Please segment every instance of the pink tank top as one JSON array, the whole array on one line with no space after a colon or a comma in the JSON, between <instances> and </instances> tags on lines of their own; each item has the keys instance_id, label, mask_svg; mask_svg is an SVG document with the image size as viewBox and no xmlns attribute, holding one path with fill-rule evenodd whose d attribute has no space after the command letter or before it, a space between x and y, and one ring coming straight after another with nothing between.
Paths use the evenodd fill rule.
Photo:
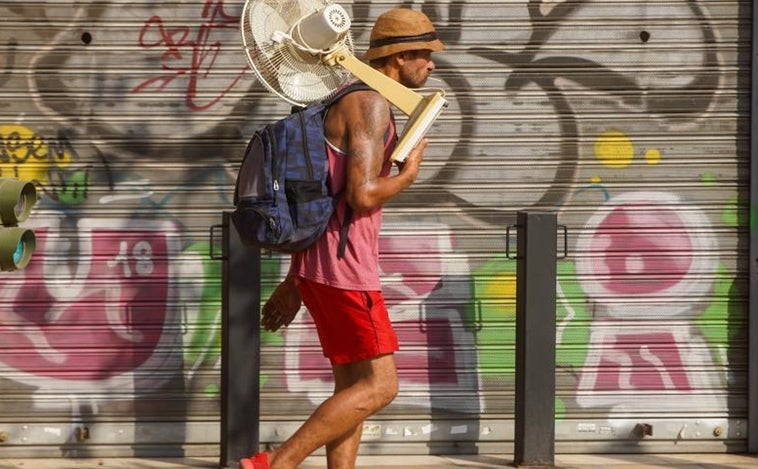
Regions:
<instances>
[{"instance_id":1,"label":"pink tank top","mask_svg":"<svg viewBox=\"0 0 758 469\"><path fill-rule=\"evenodd\" d=\"M347 244L343 258L339 259L337 254L339 245L340 231L345 215L347 203L343 193L339 198L336 209L329 221L326 231L314 244L302 251L293 254L291 272L300 277L342 289L368 291L381 291L378 267L379 256L378 249L378 239L381 228L382 216L382 208L378 207L368 212L353 212L352 220L349 227ZM341 193L346 183L346 160L349 156L327 144L327 151L329 159L329 174L332 193ZM384 162L379 176L385 177L390 174L392 163L389 158L396 144L396 130L392 119L385 142Z\"/></svg>"}]
</instances>

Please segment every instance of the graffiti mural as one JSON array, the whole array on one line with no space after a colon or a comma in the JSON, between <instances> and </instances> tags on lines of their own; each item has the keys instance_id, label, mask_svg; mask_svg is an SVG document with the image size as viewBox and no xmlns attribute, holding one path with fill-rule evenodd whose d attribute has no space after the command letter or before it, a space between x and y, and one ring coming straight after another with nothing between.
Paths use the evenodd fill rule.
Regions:
<instances>
[{"instance_id":1,"label":"graffiti mural","mask_svg":"<svg viewBox=\"0 0 758 469\"><path fill-rule=\"evenodd\" d=\"M138 42L143 49L161 51L161 68L167 73L163 76L150 78L133 87L132 93L142 93L154 88L158 92L162 91L174 80L181 78L186 79L185 101L187 108L192 111L203 111L209 109L222 100L227 93L232 90L245 72L246 66L232 79L227 87L218 95L205 102L200 102L200 95L203 91L202 84L209 81L217 73L223 64L216 62L222 50L221 36L213 32L218 29L238 29L239 17L229 15L225 12L223 0L218 2L206 2L201 12L202 24L194 28L195 20L190 25L177 27L168 27L162 16L156 15L149 18L140 32Z\"/></svg>"},{"instance_id":2,"label":"graffiti mural","mask_svg":"<svg viewBox=\"0 0 758 469\"><path fill-rule=\"evenodd\" d=\"M506 228L519 210L552 210L568 230L568 256L557 263L557 421L562 434L574 439L629 439L630 413L652 416L674 406L693 420L700 412L719 416L718 424L729 427L746 379L737 351L745 348L746 268L739 259L749 230L746 185L745 75L746 11L735 1L624 2L523 0L512 2L412 0L392 2L348 1L356 46L365 49L373 19L386 9L401 5L428 13L448 49L435 58L437 69L427 86L445 89L450 105L435 124L419 182L388 205L381 240L383 288L403 348L397 357L402 392L384 420L367 430L366 438L393 441L509 441L514 389L516 261L505 256ZM221 309L221 263L211 258L208 230L231 205L234 180L246 140L257 126L287 113L290 106L267 92L248 69L238 36L243 0L215 0L135 3L114 1L0 3L7 26L0 29L0 176L33 180L42 198L32 217L39 245L27 270L2 274L0 289L0 395L19 396L0 405L10 415L68 414L66 426L36 438L40 444L65 446L82 441L82 424L90 429L101 420L186 422L166 443L202 443L218 415ZM262 388L264 405L297 422L331 391L329 373L305 309L287 331L262 334ZM262 261L261 294L265 299L288 268L287 258L267 254ZM275 443L284 437L285 427L266 421L263 435ZM392 421L419 420L418 427L393 428ZM713 440L742 437L730 429ZM679 403L682 395L693 398L694 407ZM284 405L274 400L284 392L290 397ZM93 431L92 442L108 440Z\"/></svg>"},{"instance_id":3,"label":"graffiti mural","mask_svg":"<svg viewBox=\"0 0 758 469\"><path fill-rule=\"evenodd\" d=\"M714 365L705 344L690 321L676 319L700 315L699 306L692 298L711 290L717 260L703 256L717 247L707 217L693 207L683 210L681 199L672 194L656 192L629 192L607 201L588 222L577 243L577 250L597 253L597 258L584 257L577 264L577 272L582 275L583 289L596 307L589 352L579 386L580 390L596 391L613 390L635 390L636 399L620 399L616 402L588 393L579 400L583 406L602 405L621 406L625 409L649 405L643 396L662 401L661 391L678 391L672 399L678 401L686 393L719 386L719 382L690 382L707 375L687 374L686 369L703 369ZM665 306L650 307L652 302L668 299ZM619 321L617 325L607 327L609 321Z\"/></svg>"}]
</instances>

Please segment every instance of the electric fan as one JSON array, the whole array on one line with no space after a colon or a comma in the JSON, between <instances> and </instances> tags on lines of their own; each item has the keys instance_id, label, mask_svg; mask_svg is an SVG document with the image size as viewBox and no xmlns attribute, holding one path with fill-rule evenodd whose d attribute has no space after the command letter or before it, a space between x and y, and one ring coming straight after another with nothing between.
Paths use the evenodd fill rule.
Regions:
<instances>
[{"instance_id":1,"label":"electric fan","mask_svg":"<svg viewBox=\"0 0 758 469\"><path fill-rule=\"evenodd\" d=\"M241 31L244 50L249 64L259 80L268 90L291 104L302 106L331 96L354 76L376 90L408 117L397 145L391 157L393 161L403 161L411 150L426 133L447 104L441 89L424 96L404 86L356 58L352 53L353 43L350 31L351 22L348 14L340 5L327 0L247 0L242 11Z\"/></svg>"}]
</instances>

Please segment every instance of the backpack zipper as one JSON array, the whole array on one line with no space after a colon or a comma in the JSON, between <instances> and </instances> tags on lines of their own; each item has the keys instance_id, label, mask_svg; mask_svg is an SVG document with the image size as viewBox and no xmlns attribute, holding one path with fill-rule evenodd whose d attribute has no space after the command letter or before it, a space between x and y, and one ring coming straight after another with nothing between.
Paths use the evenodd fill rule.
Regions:
<instances>
[{"instance_id":1,"label":"backpack zipper","mask_svg":"<svg viewBox=\"0 0 758 469\"><path fill-rule=\"evenodd\" d=\"M273 185L273 191L275 192L279 190L279 168L278 161L272 161ZM277 155L276 140L273 131L269 126L266 129L269 139L271 143L272 151L272 155Z\"/></svg>"}]
</instances>

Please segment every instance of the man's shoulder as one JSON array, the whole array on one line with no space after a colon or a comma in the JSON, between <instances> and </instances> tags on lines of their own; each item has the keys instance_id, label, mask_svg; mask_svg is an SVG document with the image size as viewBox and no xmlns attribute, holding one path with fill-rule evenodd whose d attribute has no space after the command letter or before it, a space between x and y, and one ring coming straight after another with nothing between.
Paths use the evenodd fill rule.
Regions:
<instances>
[{"instance_id":1,"label":"man's shoulder","mask_svg":"<svg viewBox=\"0 0 758 469\"><path fill-rule=\"evenodd\" d=\"M361 102L365 101L382 102L387 102L387 100L377 91L372 88L364 87L359 87L349 91L340 97L337 101L337 103L344 102Z\"/></svg>"},{"instance_id":2,"label":"man's shoulder","mask_svg":"<svg viewBox=\"0 0 758 469\"><path fill-rule=\"evenodd\" d=\"M364 131L377 128L376 133L383 132L391 118L389 103L382 95L372 89L363 89L354 91L342 97L331 106L326 117L326 127L327 137L334 143L342 142L342 136L351 130L360 129Z\"/></svg>"},{"instance_id":3,"label":"man's shoulder","mask_svg":"<svg viewBox=\"0 0 758 469\"><path fill-rule=\"evenodd\" d=\"M373 115L378 112L384 112L389 110L389 103L387 99L378 92L372 89L361 89L352 92L342 97L335 103L335 107L340 111L349 114L366 115L368 114Z\"/></svg>"}]
</instances>

